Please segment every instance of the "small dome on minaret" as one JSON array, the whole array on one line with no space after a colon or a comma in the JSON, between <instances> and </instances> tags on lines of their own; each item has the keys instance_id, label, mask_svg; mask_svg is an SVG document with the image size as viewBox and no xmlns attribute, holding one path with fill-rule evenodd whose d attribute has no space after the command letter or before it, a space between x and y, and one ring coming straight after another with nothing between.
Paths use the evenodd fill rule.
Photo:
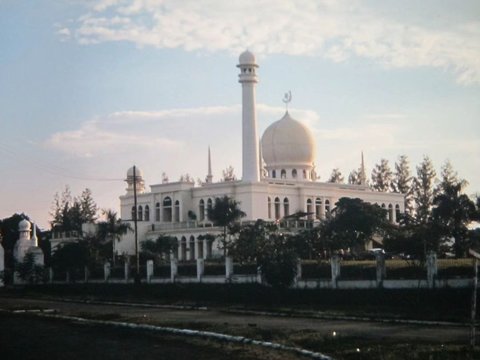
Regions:
<instances>
[{"instance_id":1,"label":"small dome on minaret","mask_svg":"<svg viewBox=\"0 0 480 360\"><path fill-rule=\"evenodd\" d=\"M239 65L256 65L256 59L254 54L248 50L245 50L239 57Z\"/></svg>"},{"instance_id":2,"label":"small dome on minaret","mask_svg":"<svg viewBox=\"0 0 480 360\"><path fill-rule=\"evenodd\" d=\"M136 185L135 187L138 194L143 193L145 189L145 184L142 170L135 166L132 167L127 170L127 178L124 180L127 182L128 186L126 190L127 190L127 195L132 195L134 192L134 182ZM134 177L134 173L135 171L135 175Z\"/></svg>"},{"instance_id":3,"label":"small dome on minaret","mask_svg":"<svg viewBox=\"0 0 480 360\"><path fill-rule=\"evenodd\" d=\"M30 232L31 228L31 224L28 220L24 219L19 222L18 227L19 232Z\"/></svg>"}]
</instances>

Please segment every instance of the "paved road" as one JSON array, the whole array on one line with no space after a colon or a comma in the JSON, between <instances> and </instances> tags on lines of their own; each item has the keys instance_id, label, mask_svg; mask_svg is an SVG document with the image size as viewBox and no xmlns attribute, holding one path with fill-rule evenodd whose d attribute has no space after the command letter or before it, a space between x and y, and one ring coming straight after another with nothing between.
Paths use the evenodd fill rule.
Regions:
<instances>
[{"instance_id":1,"label":"paved road","mask_svg":"<svg viewBox=\"0 0 480 360\"><path fill-rule=\"evenodd\" d=\"M320 319L278 317L227 313L213 309L205 310L183 310L163 308L146 308L139 306L105 305L63 302L59 301L17 298L0 298L0 309L20 309L24 308L55 309L62 315L83 316L87 314L96 316L117 317L123 321L144 322L171 326L186 327L190 326L198 328L205 326L211 330L217 325L221 325L223 329L227 328L238 329L253 327L260 329L277 329L297 331L304 330L313 330L322 335L331 335L334 331L341 337L356 337L383 340L381 339L389 339L402 342L410 340L425 341L436 343L450 342L467 343L469 335L469 328L457 326L419 325L384 323L369 321L324 320Z\"/></svg>"}]
</instances>

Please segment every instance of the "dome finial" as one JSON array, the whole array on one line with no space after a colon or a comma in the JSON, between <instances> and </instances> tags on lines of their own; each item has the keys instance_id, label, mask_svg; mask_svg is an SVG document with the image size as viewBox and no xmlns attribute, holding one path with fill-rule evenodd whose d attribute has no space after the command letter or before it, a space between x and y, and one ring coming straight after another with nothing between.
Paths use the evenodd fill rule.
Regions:
<instances>
[{"instance_id":1,"label":"dome finial","mask_svg":"<svg viewBox=\"0 0 480 360\"><path fill-rule=\"evenodd\" d=\"M292 99L292 95L290 89L288 92L284 94L284 97L282 101L285 103L286 109L286 113L288 113L288 105L291 101Z\"/></svg>"}]
</instances>

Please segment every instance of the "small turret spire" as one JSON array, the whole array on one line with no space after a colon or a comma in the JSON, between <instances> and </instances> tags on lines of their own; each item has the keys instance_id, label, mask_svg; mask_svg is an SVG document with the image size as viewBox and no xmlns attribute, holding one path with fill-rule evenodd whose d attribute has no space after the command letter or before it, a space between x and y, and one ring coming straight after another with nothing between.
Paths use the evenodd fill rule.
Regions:
<instances>
[{"instance_id":1,"label":"small turret spire","mask_svg":"<svg viewBox=\"0 0 480 360\"><path fill-rule=\"evenodd\" d=\"M359 178L360 176L360 184L365 186L366 184L366 174L364 162L364 155L362 150L361 155L361 164Z\"/></svg>"},{"instance_id":2,"label":"small turret spire","mask_svg":"<svg viewBox=\"0 0 480 360\"><path fill-rule=\"evenodd\" d=\"M212 183L213 179L212 170L211 160L211 156L210 145L208 148L208 171L206 179L207 184L208 183Z\"/></svg>"},{"instance_id":3,"label":"small turret spire","mask_svg":"<svg viewBox=\"0 0 480 360\"><path fill-rule=\"evenodd\" d=\"M36 233L36 224L32 222L33 230L32 240L33 246L38 247L38 239Z\"/></svg>"}]
</instances>

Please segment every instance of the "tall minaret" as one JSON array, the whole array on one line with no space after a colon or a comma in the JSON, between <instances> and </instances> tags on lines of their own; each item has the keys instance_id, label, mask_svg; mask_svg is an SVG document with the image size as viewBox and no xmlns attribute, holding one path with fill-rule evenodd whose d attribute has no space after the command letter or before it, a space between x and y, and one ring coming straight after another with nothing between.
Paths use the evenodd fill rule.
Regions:
<instances>
[{"instance_id":1,"label":"tall minaret","mask_svg":"<svg viewBox=\"0 0 480 360\"><path fill-rule=\"evenodd\" d=\"M247 50L240 55L238 68L240 68L239 81L242 85L242 181L255 182L260 181L259 153L257 131L255 97L255 88L257 81L256 70L258 66L256 63L255 56Z\"/></svg>"}]
</instances>

